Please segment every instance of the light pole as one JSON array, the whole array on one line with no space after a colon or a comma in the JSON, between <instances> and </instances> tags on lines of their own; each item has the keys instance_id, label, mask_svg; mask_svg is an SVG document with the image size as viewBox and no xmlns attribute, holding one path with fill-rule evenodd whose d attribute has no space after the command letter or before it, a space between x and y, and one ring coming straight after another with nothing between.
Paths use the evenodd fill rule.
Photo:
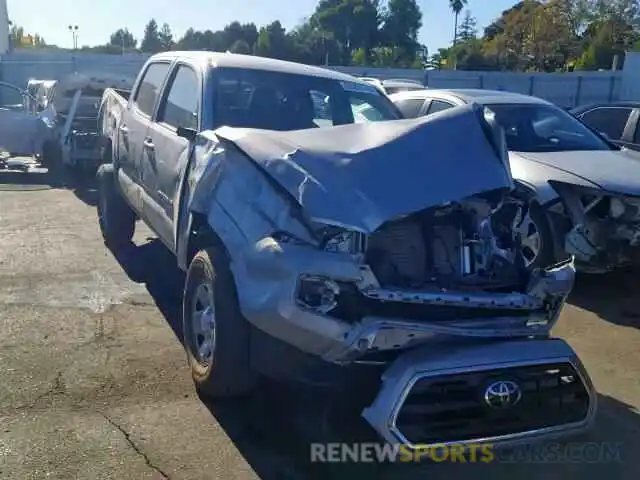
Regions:
<instances>
[{"instance_id":1,"label":"light pole","mask_svg":"<svg viewBox=\"0 0 640 480\"><path fill-rule=\"evenodd\" d=\"M78 31L79 27L76 25L70 25L69 24L68 29L72 34L73 44L73 48L75 51L78 47Z\"/></svg>"}]
</instances>

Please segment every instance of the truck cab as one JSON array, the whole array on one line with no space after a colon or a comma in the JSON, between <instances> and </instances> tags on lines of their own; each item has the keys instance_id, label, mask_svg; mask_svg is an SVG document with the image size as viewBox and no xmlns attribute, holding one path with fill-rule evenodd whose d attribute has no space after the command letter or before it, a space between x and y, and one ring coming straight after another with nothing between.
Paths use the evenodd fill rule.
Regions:
<instances>
[{"instance_id":1,"label":"truck cab","mask_svg":"<svg viewBox=\"0 0 640 480\"><path fill-rule=\"evenodd\" d=\"M366 120L356 112L363 107L375 112L379 120L393 120L401 117L395 106L372 87L342 74L286 62L292 70L286 72L274 70L272 60L249 56L195 52L171 52L153 56L142 69L134 85L125 110L121 113L114 147L118 179L129 202L172 251L176 250L176 230L181 178L194 148L196 133L225 126L285 131L353 123ZM339 84L350 80L352 91L344 93Z\"/></svg>"}]
</instances>

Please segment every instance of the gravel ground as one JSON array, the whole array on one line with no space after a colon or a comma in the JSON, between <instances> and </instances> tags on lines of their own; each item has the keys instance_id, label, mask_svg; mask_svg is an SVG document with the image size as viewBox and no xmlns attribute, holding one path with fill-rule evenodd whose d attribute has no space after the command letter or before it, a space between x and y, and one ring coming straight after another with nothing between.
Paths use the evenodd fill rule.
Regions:
<instances>
[{"instance_id":1,"label":"gravel ground","mask_svg":"<svg viewBox=\"0 0 640 480\"><path fill-rule=\"evenodd\" d=\"M49 188L47 175L35 173L24 175L0 172L0 437L0 478L15 480L42 479L116 479L355 478L475 478L482 472L497 478L611 478L640 478L639 440L636 432L640 430L640 305L635 278L629 274L580 278L555 333L569 341L582 357L600 394L600 409L595 429L575 442L610 442L622 455L615 462L516 463L345 466L308 464L308 430L293 424L290 417L314 418L301 403L288 401L272 386L262 398L213 406L195 395L180 340L178 313L182 276L176 269L169 253L142 227L136 232L137 249L118 261L102 244L95 216L95 192L88 188Z\"/></svg>"}]
</instances>

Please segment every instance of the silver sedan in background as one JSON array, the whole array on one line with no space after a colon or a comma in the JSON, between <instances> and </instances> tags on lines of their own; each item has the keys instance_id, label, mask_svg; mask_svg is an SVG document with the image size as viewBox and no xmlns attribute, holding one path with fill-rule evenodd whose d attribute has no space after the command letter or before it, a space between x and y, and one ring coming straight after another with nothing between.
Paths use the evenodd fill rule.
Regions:
<instances>
[{"instance_id":1,"label":"silver sedan in background","mask_svg":"<svg viewBox=\"0 0 640 480\"><path fill-rule=\"evenodd\" d=\"M487 107L504 130L513 174L522 193L531 197L530 207L518 227L523 239L526 260L531 269L574 254L578 270L591 273L601 273L640 262L640 154L617 146L558 106L539 98L503 91L465 89L447 90L429 89L392 94L390 98L407 118L429 115L462 105L474 103ZM464 142L464 132L452 132L451 142Z\"/></svg>"}]
</instances>

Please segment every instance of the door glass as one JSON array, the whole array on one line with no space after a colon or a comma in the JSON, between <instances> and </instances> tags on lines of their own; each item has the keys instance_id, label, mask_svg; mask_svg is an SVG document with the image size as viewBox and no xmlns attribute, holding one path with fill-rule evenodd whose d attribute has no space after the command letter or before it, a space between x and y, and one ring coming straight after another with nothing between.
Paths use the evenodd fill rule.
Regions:
<instances>
[{"instance_id":1,"label":"door glass","mask_svg":"<svg viewBox=\"0 0 640 480\"><path fill-rule=\"evenodd\" d=\"M152 116L156 101L169 69L170 63L153 63L147 69L135 95L134 100L140 111L147 115Z\"/></svg>"},{"instance_id":2,"label":"door glass","mask_svg":"<svg viewBox=\"0 0 640 480\"><path fill-rule=\"evenodd\" d=\"M284 131L288 131L379 120L394 120L399 116L391 101L373 86L354 82L344 82L328 78L261 70L233 68L218 68L216 72L216 82L213 86L214 104L214 127L222 125Z\"/></svg>"},{"instance_id":3,"label":"door glass","mask_svg":"<svg viewBox=\"0 0 640 480\"><path fill-rule=\"evenodd\" d=\"M23 110L23 103L25 99L22 93L18 89L5 85L0 85L0 108L4 109L19 110Z\"/></svg>"},{"instance_id":4,"label":"door glass","mask_svg":"<svg viewBox=\"0 0 640 480\"><path fill-rule=\"evenodd\" d=\"M605 134L615 141L621 138L632 110L631 108L603 107L586 112L581 118L587 125L600 132Z\"/></svg>"},{"instance_id":5,"label":"door glass","mask_svg":"<svg viewBox=\"0 0 640 480\"><path fill-rule=\"evenodd\" d=\"M173 127L183 127L198 130L198 122L199 96L200 92L198 78L196 74L191 68L181 65L176 72L166 98L160 106L157 121L165 123Z\"/></svg>"},{"instance_id":6,"label":"door glass","mask_svg":"<svg viewBox=\"0 0 640 480\"><path fill-rule=\"evenodd\" d=\"M448 109L453 107L453 105L447 102L438 100L432 100L428 110L428 114L430 114Z\"/></svg>"},{"instance_id":7,"label":"door glass","mask_svg":"<svg viewBox=\"0 0 640 480\"><path fill-rule=\"evenodd\" d=\"M310 90L309 92L313 106L313 122L317 125L321 127L334 125L330 95L326 92L315 90Z\"/></svg>"},{"instance_id":8,"label":"door glass","mask_svg":"<svg viewBox=\"0 0 640 480\"><path fill-rule=\"evenodd\" d=\"M387 112L382 110L366 99L356 94L350 94L349 99L355 123L364 123L388 120Z\"/></svg>"},{"instance_id":9,"label":"door glass","mask_svg":"<svg viewBox=\"0 0 640 480\"><path fill-rule=\"evenodd\" d=\"M417 117L424 103L424 100L419 98L405 98L397 101L396 105L402 113L406 118L413 118Z\"/></svg>"}]
</instances>

